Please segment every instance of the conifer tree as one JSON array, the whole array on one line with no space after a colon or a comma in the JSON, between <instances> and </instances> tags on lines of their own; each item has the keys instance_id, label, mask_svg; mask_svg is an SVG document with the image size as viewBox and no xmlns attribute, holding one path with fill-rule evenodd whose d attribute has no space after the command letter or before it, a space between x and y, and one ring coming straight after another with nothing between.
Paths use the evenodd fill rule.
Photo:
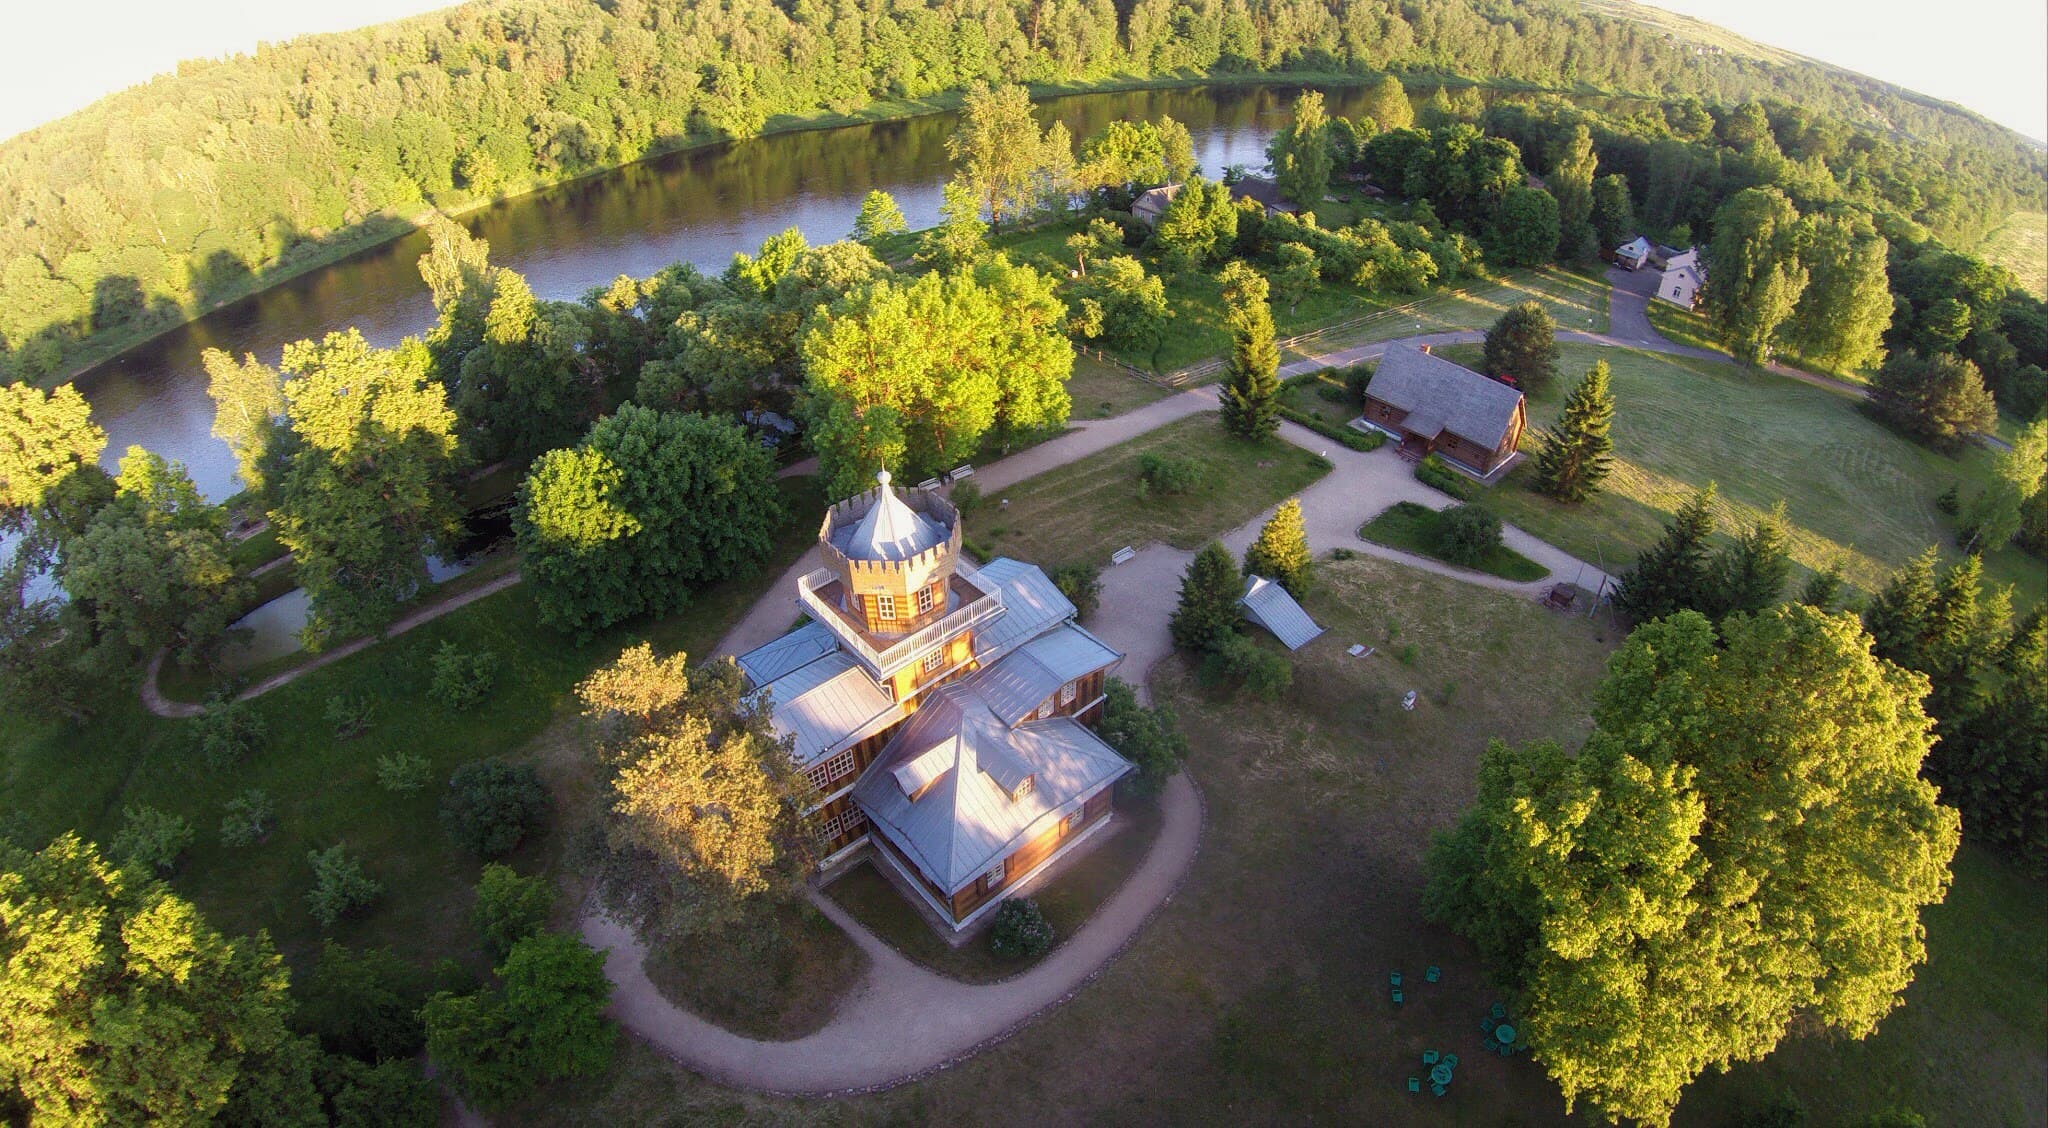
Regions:
<instances>
[{"instance_id":1,"label":"conifer tree","mask_svg":"<svg viewBox=\"0 0 2048 1128\"><path fill-rule=\"evenodd\" d=\"M1313 584L1313 562L1306 536L1299 499L1291 498L1283 502L1262 528L1257 540L1248 548L1243 564L1246 576L1257 575L1272 579L1298 599L1306 596Z\"/></svg>"},{"instance_id":2,"label":"conifer tree","mask_svg":"<svg viewBox=\"0 0 2048 1128\"><path fill-rule=\"evenodd\" d=\"M1778 602L1790 574L1791 562L1787 546L1789 538L1784 502L1780 501L1772 510L1762 515L1741 534L1733 545L1717 555L1714 570L1716 574L1710 605L1700 608L1717 619L1733 614L1761 612Z\"/></svg>"},{"instance_id":3,"label":"conifer tree","mask_svg":"<svg viewBox=\"0 0 2048 1128\"><path fill-rule=\"evenodd\" d=\"M1880 656L1912 669L1920 667L1936 598L1935 579L1936 548L1931 547L1899 570L1873 598L1862 616L1865 629L1873 637L1873 650Z\"/></svg>"},{"instance_id":4,"label":"conifer tree","mask_svg":"<svg viewBox=\"0 0 2048 1128\"><path fill-rule=\"evenodd\" d=\"M1269 155L1281 194L1305 209L1321 203L1333 166L1328 123L1321 92L1307 91L1294 100L1292 125L1274 136L1269 147Z\"/></svg>"},{"instance_id":5,"label":"conifer tree","mask_svg":"<svg viewBox=\"0 0 2048 1128\"><path fill-rule=\"evenodd\" d=\"M904 232L907 228L906 220L894 198L885 191L875 188L864 198L852 231L852 239L865 242Z\"/></svg>"},{"instance_id":6,"label":"conifer tree","mask_svg":"<svg viewBox=\"0 0 2048 1128\"><path fill-rule=\"evenodd\" d=\"M1268 283L1257 271L1240 261L1233 261L1220 275L1233 332L1233 347L1225 366L1226 383L1222 393L1222 421L1227 430L1242 437L1255 439L1271 435L1277 428L1279 354L1268 300Z\"/></svg>"},{"instance_id":7,"label":"conifer tree","mask_svg":"<svg viewBox=\"0 0 2048 1128\"><path fill-rule=\"evenodd\" d=\"M1563 501L1577 504L1590 496L1610 470L1612 442L1609 431L1614 411L1608 364L1604 360L1596 363L1574 388L1557 422L1545 432L1537 455L1534 474L1536 491Z\"/></svg>"},{"instance_id":8,"label":"conifer tree","mask_svg":"<svg viewBox=\"0 0 2048 1128\"><path fill-rule=\"evenodd\" d=\"M1197 554L1184 575L1179 604L1170 624L1171 633L1176 646L1197 654L1216 650L1234 635L1239 615L1237 601L1241 594L1242 582L1236 563L1221 543L1212 541Z\"/></svg>"},{"instance_id":9,"label":"conifer tree","mask_svg":"<svg viewBox=\"0 0 2048 1128\"><path fill-rule=\"evenodd\" d=\"M1840 596L1844 584L1843 567L1840 559L1835 559L1826 568L1813 574L1806 583L1799 598L1799 602L1826 612L1831 612Z\"/></svg>"},{"instance_id":10,"label":"conifer tree","mask_svg":"<svg viewBox=\"0 0 2048 1128\"><path fill-rule=\"evenodd\" d=\"M1518 304L1502 315L1487 332L1483 348L1481 371L1486 375L1512 383L1530 393L1540 390L1554 377L1559 354L1555 339L1556 325L1541 305L1531 301Z\"/></svg>"},{"instance_id":11,"label":"conifer tree","mask_svg":"<svg viewBox=\"0 0 2048 1128\"><path fill-rule=\"evenodd\" d=\"M1597 250L1592 222L1594 178L1598 162L1588 128L1580 123L1563 144L1551 171L1547 185L1559 204L1560 238L1557 255L1560 261L1582 261L1592 258Z\"/></svg>"},{"instance_id":12,"label":"conifer tree","mask_svg":"<svg viewBox=\"0 0 2048 1128\"><path fill-rule=\"evenodd\" d=\"M1626 615L1639 622L1660 618L1679 610L1698 606L1703 597L1711 593L1714 577L1706 544L1716 528L1711 506L1717 493L1711 482L1681 506L1657 543L1640 555L1632 568L1620 578L1614 603Z\"/></svg>"}]
</instances>

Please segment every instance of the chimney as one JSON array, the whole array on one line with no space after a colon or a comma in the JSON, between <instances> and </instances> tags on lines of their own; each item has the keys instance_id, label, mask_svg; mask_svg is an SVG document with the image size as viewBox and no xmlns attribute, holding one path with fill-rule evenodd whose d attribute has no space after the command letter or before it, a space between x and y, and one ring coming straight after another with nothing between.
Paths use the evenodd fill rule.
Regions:
<instances>
[{"instance_id":1,"label":"chimney","mask_svg":"<svg viewBox=\"0 0 2048 1128\"><path fill-rule=\"evenodd\" d=\"M1420 345L1419 346L1419 351L1426 355L1430 355L1432 352L1431 344L1425 343Z\"/></svg>"}]
</instances>

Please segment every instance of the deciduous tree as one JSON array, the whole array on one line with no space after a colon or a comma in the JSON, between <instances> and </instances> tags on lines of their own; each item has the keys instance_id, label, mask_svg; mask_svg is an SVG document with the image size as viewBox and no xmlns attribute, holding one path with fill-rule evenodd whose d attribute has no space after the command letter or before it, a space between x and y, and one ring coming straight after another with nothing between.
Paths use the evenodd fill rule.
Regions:
<instances>
[{"instance_id":1,"label":"deciduous tree","mask_svg":"<svg viewBox=\"0 0 2048 1128\"><path fill-rule=\"evenodd\" d=\"M1490 227L1487 248L1489 260L1505 266L1533 267L1553 260L1562 235L1557 202L1548 192L1538 188L1519 185L1506 189Z\"/></svg>"},{"instance_id":2,"label":"deciduous tree","mask_svg":"<svg viewBox=\"0 0 2048 1128\"><path fill-rule=\"evenodd\" d=\"M1808 281L1808 271L1798 258L1799 217L1790 200L1776 187L1759 187L1736 192L1714 215L1713 239L1706 259L1713 275L1706 291L1707 314L1738 359L1749 364L1762 364L1779 327L1791 316Z\"/></svg>"},{"instance_id":3,"label":"deciduous tree","mask_svg":"<svg viewBox=\"0 0 2048 1128\"><path fill-rule=\"evenodd\" d=\"M1930 742L1921 677L1875 658L1855 620L1795 605L1714 626L1692 613L1639 628L1612 661L1598 696L1593 734L1575 758L1551 743L1518 750L1497 743L1483 756L1478 803L1431 851L1426 911L1471 938L1519 1001L1524 1035L1571 1105L1584 1100L1609 1117L1665 1124L1684 1086L1705 1069L1762 1058L1801 1020L1861 1039L1896 1005L1925 955L1921 911L1945 896L1960 822L1918 775Z\"/></svg>"},{"instance_id":4,"label":"deciduous tree","mask_svg":"<svg viewBox=\"0 0 2048 1128\"><path fill-rule=\"evenodd\" d=\"M2009 447L1994 456L1989 480L1960 516L1966 550L1980 547L1991 552L2005 546L2020 529L2024 505L2044 488L2044 481L2048 481L2048 419L2039 419L2022 429Z\"/></svg>"},{"instance_id":5,"label":"deciduous tree","mask_svg":"<svg viewBox=\"0 0 2048 1128\"><path fill-rule=\"evenodd\" d=\"M907 223L897 203L890 194L880 189L873 189L864 198L852 230L851 237L863 243L906 232Z\"/></svg>"},{"instance_id":6,"label":"deciduous tree","mask_svg":"<svg viewBox=\"0 0 2048 1128\"><path fill-rule=\"evenodd\" d=\"M1627 178L1623 174L1615 173L1600 177L1593 183L1591 221L1601 250L1611 252L1638 234Z\"/></svg>"},{"instance_id":7,"label":"deciduous tree","mask_svg":"<svg viewBox=\"0 0 2048 1128\"><path fill-rule=\"evenodd\" d=\"M1542 390L1555 378L1559 352L1555 337L1556 325L1544 307L1532 300L1514 306L1500 316L1485 335L1480 369L1484 374L1514 385L1532 393Z\"/></svg>"},{"instance_id":8,"label":"deciduous tree","mask_svg":"<svg viewBox=\"0 0 2048 1128\"><path fill-rule=\"evenodd\" d=\"M1917 439L1944 450L1953 450L1971 434L1986 431L1996 426L1997 408L1975 365L1950 353L1925 358L1912 351L1892 353L1878 373L1869 393L1873 409L1889 423Z\"/></svg>"},{"instance_id":9,"label":"deciduous tree","mask_svg":"<svg viewBox=\"0 0 2048 1128\"><path fill-rule=\"evenodd\" d=\"M1305 91L1294 100L1290 125L1277 132L1269 144L1268 154L1281 195L1304 208L1312 208L1321 203L1329 181L1333 163L1329 134L1329 123L1320 91Z\"/></svg>"},{"instance_id":10,"label":"deciduous tree","mask_svg":"<svg viewBox=\"0 0 2048 1128\"><path fill-rule=\"evenodd\" d=\"M25 530L32 519L48 512L67 480L96 471L98 459L107 442L105 432L91 421L89 404L69 383L47 392L24 383L0 384L0 526L16 531Z\"/></svg>"},{"instance_id":11,"label":"deciduous tree","mask_svg":"<svg viewBox=\"0 0 2048 1128\"><path fill-rule=\"evenodd\" d=\"M1539 492L1568 503L1579 503L1593 494L1612 466L1610 428L1615 409L1607 362L1599 360L1575 386L1556 422L1544 432L1535 460L1533 486Z\"/></svg>"},{"instance_id":12,"label":"deciduous tree","mask_svg":"<svg viewBox=\"0 0 2048 1128\"><path fill-rule=\"evenodd\" d=\"M1032 116L1028 92L1020 85L1006 85L993 88L977 84L966 94L960 126L947 141L947 151L959 169L961 178L997 231L1005 221L1035 211L1052 194L1071 189L1073 159L1070 138L1060 122L1042 133Z\"/></svg>"},{"instance_id":13,"label":"deciduous tree","mask_svg":"<svg viewBox=\"0 0 2048 1128\"><path fill-rule=\"evenodd\" d=\"M1882 336L1892 320L1893 304L1886 272L1888 245L1868 224L1837 216L1810 216L1799 257L1810 279L1784 329L1785 338L1806 356L1834 370L1845 372L1876 364L1883 356Z\"/></svg>"},{"instance_id":14,"label":"deciduous tree","mask_svg":"<svg viewBox=\"0 0 2048 1128\"><path fill-rule=\"evenodd\" d=\"M488 1108L502 1107L551 1080L602 1075L611 1065L618 1029L603 1013L612 988L604 973L605 954L566 933L542 933L519 941L497 970L498 987L471 995L438 994L422 1009L428 1056L448 1073L465 1096Z\"/></svg>"},{"instance_id":15,"label":"deciduous tree","mask_svg":"<svg viewBox=\"0 0 2048 1128\"><path fill-rule=\"evenodd\" d=\"M253 354L245 354L239 362L226 351L210 348L202 352L202 364L209 377L209 393L217 413L210 433L228 445L236 460L238 475L245 489L260 495L265 485L264 465L286 407L282 379L277 370L258 361Z\"/></svg>"}]
</instances>

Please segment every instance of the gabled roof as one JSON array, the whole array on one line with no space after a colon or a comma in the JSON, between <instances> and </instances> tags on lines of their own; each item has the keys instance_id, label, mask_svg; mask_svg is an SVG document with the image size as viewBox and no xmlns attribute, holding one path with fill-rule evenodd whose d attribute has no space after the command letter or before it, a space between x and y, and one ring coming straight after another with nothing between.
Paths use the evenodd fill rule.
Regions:
<instances>
[{"instance_id":1,"label":"gabled roof","mask_svg":"<svg viewBox=\"0 0 2048 1128\"><path fill-rule=\"evenodd\" d=\"M1660 285L1677 280L1687 281L1695 290L1703 284L1702 277L1694 265L1689 263L1664 270L1660 277Z\"/></svg>"},{"instance_id":2,"label":"gabled roof","mask_svg":"<svg viewBox=\"0 0 2048 1128\"><path fill-rule=\"evenodd\" d=\"M834 546L849 558L874 561L904 560L946 542L948 531L928 517L915 511L898 497L890 485L891 475L885 470L876 475L880 484L875 501L857 523L843 534L835 527L832 538Z\"/></svg>"},{"instance_id":3,"label":"gabled roof","mask_svg":"<svg viewBox=\"0 0 2048 1128\"><path fill-rule=\"evenodd\" d=\"M1270 210L1292 213L1297 210L1296 205L1284 197L1275 181L1256 177L1244 177L1228 186L1233 199L1248 199L1259 203Z\"/></svg>"},{"instance_id":4,"label":"gabled roof","mask_svg":"<svg viewBox=\"0 0 2048 1128\"><path fill-rule=\"evenodd\" d=\"M810 663L839 649L837 639L825 625L813 620L760 647L740 656L736 660L755 688L765 686Z\"/></svg>"},{"instance_id":5,"label":"gabled roof","mask_svg":"<svg viewBox=\"0 0 2048 1128\"><path fill-rule=\"evenodd\" d=\"M850 655L838 651L811 662L770 683L762 690L772 698L771 726L778 736L793 737L792 759L799 768L807 768L820 759L887 727L902 715L903 707L891 699Z\"/></svg>"},{"instance_id":6,"label":"gabled roof","mask_svg":"<svg viewBox=\"0 0 2048 1128\"><path fill-rule=\"evenodd\" d=\"M1076 625L1065 624L1035 639L974 675L970 684L1006 725L1015 726L1026 719L1064 684L1115 664L1122 656Z\"/></svg>"},{"instance_id":7,"label":"gabled roof","mask_svg":"<svg viewBox=\"0 0 2048 1128\"><path fill-rule=\"evenodd\" d=\"M1281 585L1263 577L1253 576L1248 578L1246 590L1240 601L1248 617L1271 632L1290 650L1296 650L1321 634L1325 630L1313 622L1305 611Z\"/></svg>"},{"instance_id":8,"label":"gabled roof","mask_svg":"<svg viewBox=\"0 0 2048 1128\"><path fill-rule=\"evenodd\" d=\"M1519 391L1410 345L1398 344L1388 347L1367 388L1365 394L1470 441L1489 448L1498 447L1509 432L1523 397Z\"/></svg>"},{"instance_id":9,"label":"gabled roof","mask_svg":"<svg viewBox=\"0 0 2048 1128\"><path fill-rule=\"evenodd\" d=\"M1155 215L1162 214L1167 206L1178 194L1182 188L1182 184L1172 184L1147 190L1138 195L1132 205L1133 215L1150 214Z\"/></svg>"},{"instance_id":10,"label":"gabled roof","mask_svg":"<svg viewBox=\"0 0 2048 1128\"><path fill-rule=\"evenodd\" d=\"M855 800L876 828L948 896L964 887L1083 802L1087 795L1131 770L1132 766L1084 727L1067 716L1032 722L1013 729L1003 723L984 699L967 687L956 683L933 690L853 791ZM1018 793L1027 776L1033 785Z\"/></svg>"},{"instance_id":11,"label":"gabled roof","mask_svg":"<svg viewBox=\"0 0 2048 1128\"><path fill-rule=\"evenodd\" d=\"M1638 235L1634 239L1618 248L1616 252L1618 256L1636 258L1645 258L1651 253L1651 244L1644 236Z\"/></svg>"},{"instance_id":12,"label":"gabled roof","mask_svg":"<svg viewBox=\"0 0 2048 1128\"><path fill-rule=\"evenodd\" d=\"M1038 567L1007 558L997 558L977 570L976 577L981 584L996 591L1004 612L977 632L975 642L977 657L986 664L1042 633L1052 626L1073 619L1078 611Z\"/></svg>"}]
</instances>

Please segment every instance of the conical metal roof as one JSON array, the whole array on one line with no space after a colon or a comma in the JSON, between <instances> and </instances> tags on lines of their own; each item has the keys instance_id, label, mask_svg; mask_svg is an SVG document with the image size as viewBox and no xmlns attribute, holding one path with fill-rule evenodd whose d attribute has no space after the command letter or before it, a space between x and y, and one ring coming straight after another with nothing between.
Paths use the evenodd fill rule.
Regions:
<instances>
[{"instance_id":1,"label":"conical metal roof","mask_svg":"<svg viewBox=\"0 0 2048 1128\"><path fill-rule=\"evenodd\" d=\"M877 474L879 484L876 501L862 517L841 549L849 557L867 560L894 561L907 559L945 542L948 534L939 524L914 510L897 496L890 484L892 476L885 469Z\"/></svg>"}]
</instances>

